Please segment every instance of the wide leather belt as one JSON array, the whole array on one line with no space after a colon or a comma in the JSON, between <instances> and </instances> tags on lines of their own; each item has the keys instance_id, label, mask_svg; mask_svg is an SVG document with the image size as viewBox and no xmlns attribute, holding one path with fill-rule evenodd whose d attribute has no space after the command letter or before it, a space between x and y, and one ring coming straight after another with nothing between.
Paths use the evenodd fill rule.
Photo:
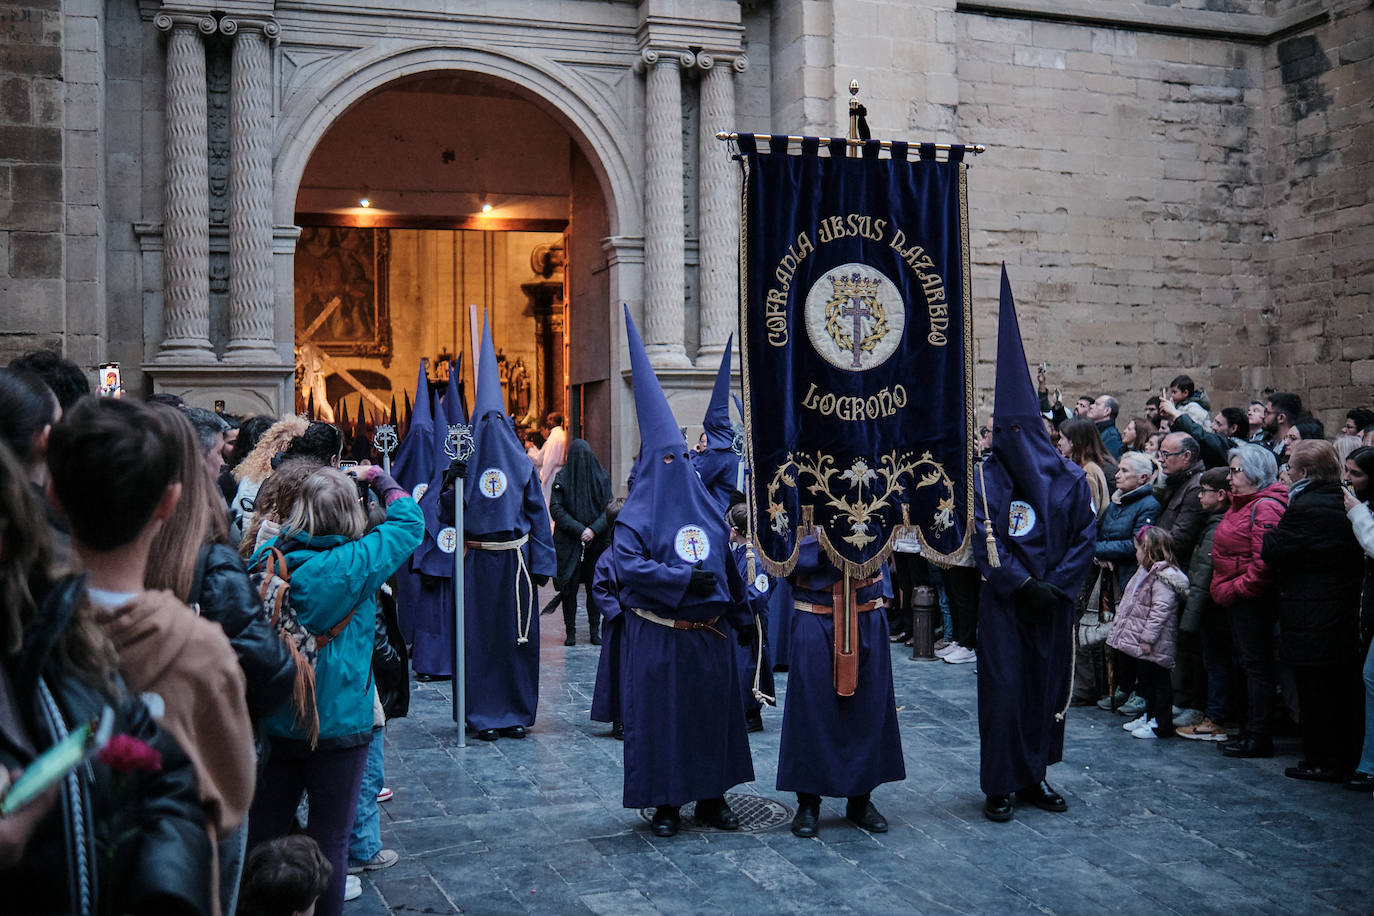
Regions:
<instances>
[{"instance_id":1,"label":"wide leather belt","mask_svg":"<svg viewBox=\"0 0 1374 916\"><path fill-rule=\"evenodd\" d=\"M795 602L796 609L811 613L831 614L834 622L833 647L833 684L837 695L844 697L854 696L857 686L859 646L858 614L875 609L880 603L878 599L861 603L854 602L859 590L880 582L881 576L864 579L852 579L845 577L829 586L833 601L829 607L803 602Z\"/></svg>"},{"instance_id":2,"label":"wide leather belt","mask_svg":"<svg viewBox=\"0 0 1374 916\"><path fill-rule=\"evenodd\" d=\"M711 618L705 621L692 621L663 617L646 610L638 608L630 608L634 614L645 620L662 626L679 630L705 630L724 639L724 634L714 626L720 620L719 616Z\"/></svg>"}]
</instances>

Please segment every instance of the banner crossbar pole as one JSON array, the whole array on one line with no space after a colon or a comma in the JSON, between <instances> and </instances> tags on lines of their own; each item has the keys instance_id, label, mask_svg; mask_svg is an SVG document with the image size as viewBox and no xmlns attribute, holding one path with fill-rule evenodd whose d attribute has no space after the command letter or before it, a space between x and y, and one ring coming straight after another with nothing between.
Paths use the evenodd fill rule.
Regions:
<instances>
[{"instance_id":1,"label":"banner crossbar pole","mask_svg":"<svg viewBox=\"0 0 1374 916\"><path fill-rule=\"evenodd\" d=\"M863 147L868 141L847 138L813 137L798 135L785 135L785 140L790 144L813 140L824 146L828 146L838 140L842 140L850 147ZM761 133L745 133L721 131L715 134L716 139L722 141L734 141L743 136L753 137L757 141L770 141L780 135ZM977 155L986 151L987 147L982 144L967 144L962 146L965 151ZM931 144L937 151L948 152L958 144L937 143ZM878 140L881 149L890 151L895 140ZM920 147L921 143L909 143L911 147Z\"/></svg>"}]
</instances>

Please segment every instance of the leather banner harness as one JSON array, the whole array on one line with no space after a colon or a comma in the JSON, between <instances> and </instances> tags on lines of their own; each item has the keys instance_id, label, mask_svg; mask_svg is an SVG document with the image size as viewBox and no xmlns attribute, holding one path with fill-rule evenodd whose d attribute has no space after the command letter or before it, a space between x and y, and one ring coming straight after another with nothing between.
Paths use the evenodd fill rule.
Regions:
<instances>
[{"instance_id":1,"label":"leather banner harness","mask_svg":"<svg viewBox=\"0 0 1374 916\"><path fill-rule=\"evenodd\" d=\"M831 605L826 605L800 601L793 602L797 610L808 613L831 616L833 621L833 683L837 695L847 697L855 695L857 684L859 639L858 630L858 615L880 607L881 598L858 603L854 599L860 591L881 581L881 575L863 579L852 579L846 575L840 581L830 585ZM809 587L802 581L802 587Z\"/></svg>"}]
</instances>

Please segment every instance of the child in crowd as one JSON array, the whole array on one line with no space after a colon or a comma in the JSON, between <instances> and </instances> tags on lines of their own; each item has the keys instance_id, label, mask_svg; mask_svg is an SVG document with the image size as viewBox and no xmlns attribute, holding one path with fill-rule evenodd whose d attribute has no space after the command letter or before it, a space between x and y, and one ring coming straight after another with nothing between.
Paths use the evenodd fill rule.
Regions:
<instances>
[{"instance_id":1,"label":"child in crowd","mask_svg":"<svg viewBox=\"0 0 1374 916\"><path fill-rule=\"evenodd\" d=\"M1148 525L1135 535L1138 568L1125 587L1107 644L1118 651L1118 668L1124 665L1134 669L1136 689L1146 700L1145 713L1123 726L1136 738L1173 737L1171 670L1174 666L1180 604L1189 589L1188 577L1176 566L1171 535L1160 527Z\"/></svg>"},{"instance_id":2,"label":"child in crowd","mask_svg":"<svg viewBox=\"0 0 1374 916\"><path fill-rule=\"evenodd\" d=\"M1206 710L1202 721L1178 729L1178 736L1192 740L1223 741L1228 735L1222 724L1233 714L1235 698L1230 689L1235 677L1230 634L1230 622L1226 610L1212 601L1210 594L1213 536L1229 502L1229 475L1226 467L1208 469L1201 477L1197 498L1206 518L1188 569L1190 589L1180 621L1180 630L1199 630L1202 638L1202 652L1207 684Z\"/></svg>"},{"instance_id":3,"label":"child in crowd","mask_svg":"<svg viewBox=\"0 0 1374 916\"><path fill-rule=\"evenodd\" d=\"M237 912L238 916L313 916L316 901L329 886L333 871L315 840L302 834L295 834L263 842L256 846L249 855L245 864Z\"/></svg>"}]
</instances>

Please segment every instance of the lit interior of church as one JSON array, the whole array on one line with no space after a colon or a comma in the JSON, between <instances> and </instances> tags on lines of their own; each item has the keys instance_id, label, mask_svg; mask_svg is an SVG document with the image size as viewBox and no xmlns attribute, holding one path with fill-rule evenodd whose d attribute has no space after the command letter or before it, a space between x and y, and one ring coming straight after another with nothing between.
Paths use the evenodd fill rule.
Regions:
<instances>
[{"instance_id":1,"label":"lit interior of church","mask_svg":"<svg viewBox=\"0 0 1374 916\"><path fill-rule=\"evenodd\" d=\"M547 412L583 414L589 386L604 385L605 361L592 365L584 358L599 348L583 346L570 362L570 346L606 323L606 304L593 295L571 295L569 249L586 247L597 258L606 210L582 151L556 118L511 87L469 74L432 73L388 84L339 117L315 149L303 175L296 203L296 223L302 227L294 264L298 407L322 399L349 416L372 415L414 398L420 360L433 386L447 383L449 361L462 357L463 400L471 405L473 340L484 317L491 325L509 412L523 429L537 429ZM595 278L578 289L595 289Z\"/></svg>"}]
</instances>

